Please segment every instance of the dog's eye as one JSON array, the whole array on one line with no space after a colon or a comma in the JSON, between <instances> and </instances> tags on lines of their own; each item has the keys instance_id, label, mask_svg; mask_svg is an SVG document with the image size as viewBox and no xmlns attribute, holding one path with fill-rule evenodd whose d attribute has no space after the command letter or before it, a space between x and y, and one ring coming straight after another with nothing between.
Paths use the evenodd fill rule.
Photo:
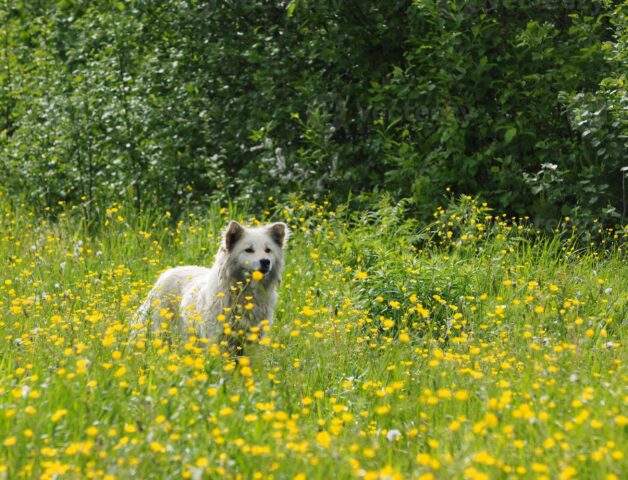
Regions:
<instances>
[{"instance_id":1,"label":"dog's eye","mask_svg":"<svg viewBox=\"0 0 628 480\"><path fill-rule=\"evenodd\" d=\"M248 253L254 253L254 249L249 247L250 248L245 249L245 252Z\"/></svg>"},{"instance_id":2,"label":"dog's eye","mask_svg":"<svg viewBox=\"0 0 628 480\"><path fill-rule=\"evenodd\" d=\"M271 251L271 249L267 247L265 250L266 253L270 253Z\"/></svg>"}]
</instances>

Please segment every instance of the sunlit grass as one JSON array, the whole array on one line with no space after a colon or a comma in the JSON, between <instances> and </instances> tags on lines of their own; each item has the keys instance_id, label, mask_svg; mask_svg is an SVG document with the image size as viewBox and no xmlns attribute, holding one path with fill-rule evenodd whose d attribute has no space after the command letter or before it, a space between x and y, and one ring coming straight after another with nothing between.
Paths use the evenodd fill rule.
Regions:
<instances>
[{"instance_id":1,"label":"sunlit grass","mask_svg":"<svg viewBox=\"0 0 628 480\"><path fill-rule=\"evenodd\" d=\"M300 202L275 207L267 216L290 223L293 231L273 329L246 332L250 345L238 363L218 348L189 338L158 338L141 331L131 336L129 320L161 270L181 263L211 264L221 229L231 217L252 223L256 220L226 207L189 215L174 226L165 215L139 215L119 205L108 209L100 227L85 227L72 209L55 222L38 219L23 207L2 206L0 225L1 280L0 471L7 478L333 478L621 478L625 473L627 383L625 337L628 279L622 245L626 233L594 232L594 245L567 222L550 237L539 236L525 219L508 219L465 197L450 207L436 212L433 224L424 228L404 220L397 208L385 205L365 216L350 215L345 209Z\"/></svg>"}]
</instances>

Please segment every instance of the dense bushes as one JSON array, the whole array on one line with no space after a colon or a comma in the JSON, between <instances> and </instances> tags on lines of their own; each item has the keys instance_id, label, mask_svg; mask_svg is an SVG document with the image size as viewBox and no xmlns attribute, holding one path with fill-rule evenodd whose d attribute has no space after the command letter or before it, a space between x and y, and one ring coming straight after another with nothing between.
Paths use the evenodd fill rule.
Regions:
<instances>
[{"instance_id":1,"label":"dense bushes","mask_svg":"<svg viewBox=\"0 0 628 480\"><path fill-rule=\"evenodd\" d=\"M176 211L188 201L209 195L259 199L294 191L344 198L351 191L388 191L398 198L408 198L419 216L432 212L444 187L483 196L499 208L543 220L569 215L615 221L625 208L621 172L627 147L626 98L626 5L621 2L399 1L246 1L94 2L77 0L24 2L8 0L0 13L3 68L0 72L0 164L3 188L46 206L62 200L81 201L90 216L112 198L131 197L141 206L150 204Z\"/></svg>"}]
</instances>

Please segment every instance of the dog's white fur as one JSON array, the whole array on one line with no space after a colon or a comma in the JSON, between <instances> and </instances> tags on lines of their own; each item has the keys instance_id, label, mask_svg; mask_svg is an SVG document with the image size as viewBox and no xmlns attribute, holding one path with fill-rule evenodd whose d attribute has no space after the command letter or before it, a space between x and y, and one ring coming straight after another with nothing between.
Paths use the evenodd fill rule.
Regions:
<instances>
[{"instance_id":1,"label":"dog's white fur","mask_svg":"<svg viewBox=\"0 0 628 480\"><path fill-rule=\"evenodd\" d=\"M287 225L279 222L257 228L247 228L232 220L224 232L221 244L212 267L183 266L170 269L161 274L152 290L134 318L133 324L146 324L150 319L153 330L158 330L166 323L167 329L187 335L193 332L197 337L217 340L221 334L257 326L263 321L272 324L273 312L277 297L276 289L281 279L281 274L284 264L284 249L290 233ZM254 280L252 274L258 270L265 274L262 280Z\"/></svg>"}]
</instances>

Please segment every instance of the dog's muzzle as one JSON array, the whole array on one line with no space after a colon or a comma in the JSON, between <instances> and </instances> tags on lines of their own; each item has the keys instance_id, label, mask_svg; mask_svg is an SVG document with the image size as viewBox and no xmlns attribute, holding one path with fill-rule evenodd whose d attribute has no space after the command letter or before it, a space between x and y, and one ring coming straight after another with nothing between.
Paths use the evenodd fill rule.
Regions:
<instances>
[{"instance_id":1,"label":"dog's muzzle","mask_svg":"<svg viewBox=\"0 0 628 480\"><path fill-rule=\"evenodd\" d=\"M271 266L271 262L270 259L261 259L260 262L260 269L259 267L260 272L261 272L265 274L269 271Z\"/></svg>"}]
</instances>

